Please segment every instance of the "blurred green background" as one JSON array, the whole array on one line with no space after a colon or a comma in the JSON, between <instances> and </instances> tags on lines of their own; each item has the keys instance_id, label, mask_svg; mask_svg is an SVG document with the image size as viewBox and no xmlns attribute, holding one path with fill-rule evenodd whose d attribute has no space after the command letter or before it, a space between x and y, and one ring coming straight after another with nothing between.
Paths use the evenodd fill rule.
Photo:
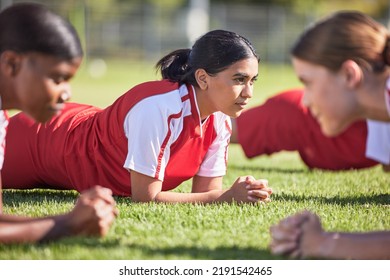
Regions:
<instances>
[{"instance_id":1,"label":"blurred green background","mask_svg":"<svg viewBox=\"0 0 390 280\"><path fill-rule=\"evenodd\" d=\"M104 107L137 83L160 78L155 72L154 65L163 55L175 49L191 47L195 39L210 30L223 29L234 31L250 39L261 58L258 81L255 87L255 95L249 106L258 105L269 96L288 88L300 86L292 73L290 63L289 49L304 28L320 17L338 10L358 10L366 13L388 26L390 11L389 0L351 0L347 1L331 0L243 0L239 1L227 0L103 0L96 1L88 0L37 0L36 2L45 4L52 10L69 19L76 28L82 40L85 56L82 67L73 82L73 101L82 102ZM12 0L0 0L0 9L12 4L26 1Z\"/></svg>"},{"instance_id":2,"label":"blurred green background","mask_svg":"<svg viewBox=\"0 0 390 280\"><path fill-rule=\"evenodd\" d=\"M37 0L70 20L78 31L83 42L87 60L96 58L105 59L114 57L121 60L154 61L166 52L177 48L190 47L196 38L208 31L214 29L227 29L248 37L254 44L263 60L269 63L289 63L289 47L304 27L320 17L337 10L348 9L359 10L369 14L379 21L387 25L389 18L389 0L351 0L347 1L333 0L243 0L239 1L227 0L103 0L96 1L88 0ZM23 2L14 0L0 0L1 8L13 3Z\"/></svg>"}]
</instances>

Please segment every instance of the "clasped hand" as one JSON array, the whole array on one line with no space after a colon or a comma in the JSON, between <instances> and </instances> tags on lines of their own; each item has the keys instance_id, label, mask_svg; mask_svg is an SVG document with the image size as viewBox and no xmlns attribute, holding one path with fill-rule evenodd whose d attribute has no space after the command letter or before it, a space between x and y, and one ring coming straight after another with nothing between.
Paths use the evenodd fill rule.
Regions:
<instances>
[{"instance_id":1,"label":"clasped hand","mask_svg":"<svg viewBox=\"0 0 390 280\"><path fill-rule=\"evenodd\" d=\"M114 201L111 190L99 186L95 186L80 195L73 210L69 214L69 223L74 233L84 235L105 236L118 214L118 210Z\"/></svg>"},{"instance_id":2,"label":"clasped hand","mask_svg":"<svg viewBox=\"0 0 390 280\"><path fill-rule=\"evenodd\" d=\"M229 190L232 194L232 199L237 202L267 203L271 201L270 196L272 193L272 189L268 187L268 180L264 179L256 179L252 176L242 176L237 179Z\"/></svg>"}]
</instances>

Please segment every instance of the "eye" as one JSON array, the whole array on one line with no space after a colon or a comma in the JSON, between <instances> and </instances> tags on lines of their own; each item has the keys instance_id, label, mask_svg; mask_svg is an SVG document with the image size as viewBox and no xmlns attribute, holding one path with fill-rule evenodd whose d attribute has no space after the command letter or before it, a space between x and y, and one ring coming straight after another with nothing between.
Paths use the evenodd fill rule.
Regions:
<instances>
[{"instance_id":1,"label":"eye","mask_svg":"<svg viewBox=\"0 0 390 280\"><path fill-rule=\"evenodd\" d=\"M71 78L67 75L53 75L51 78L55 84L59 85L60 84L64 82L66 82Z\"/></svg>"},{"instance_id":2,"label":"eye","mask_svg":"<svg viewBox=\"0 0 390 280\"><path fill-rule=\"evenodd\" d=\"M304 85L305 85L305 86L309 84L309 82L305 79L301 77L299 77L300 82Z\"/></svg>"},{"instance_id":3,"label":"eye","mask_svg":"<svg viewBox=\"0 0 390 280\"><path fill-rule=\"evenodd\" d=\"M65 80L62 78L56 78L52 80L55 82L54 83L58 85L59 84L60 84Z\"/></svg>"},{"instance_id":4,"label":"eye","mask_svg":"<svg viewBox=\"0 0 390 280\"><path fill-rule=\"evenodd\" d=\"M237 83L241 84L245 83L245 78L243 77L239 77L234 79Z\"/></svg>"}]
</instances>

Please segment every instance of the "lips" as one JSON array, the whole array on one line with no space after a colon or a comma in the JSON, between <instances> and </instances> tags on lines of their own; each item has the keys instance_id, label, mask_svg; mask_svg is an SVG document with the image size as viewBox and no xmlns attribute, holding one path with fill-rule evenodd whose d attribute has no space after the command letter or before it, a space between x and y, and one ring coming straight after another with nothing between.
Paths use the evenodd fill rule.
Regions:
<instances>
[{"instance_id":1,"label":"lips","mask_svg":"<svg viewBox=\"0 0 390 280\"><path fill-rule=\"evenodd\" d=\"M243 101L245 102L237 102L234 104L241 106L241 107L245 107L248 103L248 102Z\"/></svg>"},{"instance_id":2,"label":"lips","mask_svg":"<svg viewBox=\"0 0 390 280\"><path fill-rule=\"evenodd\" d=\"M235 103L235 105L237 105L240 109L239 108L240 111L245 109L245 105L246 107L247 103Z\"/></svg>"}]
</instances>

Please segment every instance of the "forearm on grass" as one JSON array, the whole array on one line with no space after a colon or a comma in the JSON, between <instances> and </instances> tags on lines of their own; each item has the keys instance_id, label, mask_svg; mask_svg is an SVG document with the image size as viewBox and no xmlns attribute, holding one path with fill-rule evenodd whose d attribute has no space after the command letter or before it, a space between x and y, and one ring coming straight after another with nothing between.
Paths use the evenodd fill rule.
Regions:
<instances>
[{"instance_id":1,"label":"forearm on grass","mask_svg":"<svg viewBox=\"0 0 390 280\"><path fill-rule=\"evenodd\" d=\"M196 176L193 178L192 191L191 193L182 193L162 190L162 181L153 178L131 170L131 182L132 200L135 202L149 202L151 201L167 203L212 203L220 200L220 198L225 192L222 188L222 177L202 177Z\"/></svg>"},{"instance_id":2,"label":"forearm on grass","mask_svg":"<svg viewBox=\"0 0 390 280\"><path fill-rule=\"evenodd\" d=\"M15 243L29 243L44 242L70 235L71 234L71 230L69 226L65 215L61 215L53 217L39 218L31 218L6 215L0 215L0 243L6 244Z\"/></svg>"},{"instance_id":3,"label":"forearm on grass","mask_svg":"<svg viewBox=\"0 0 390 280\"><path fill-rule=\"evenodd\" d=\"M225 191L221 190L209 190L211 191L196 193L184 193L168 192L170 191L164 192L160 192L156 195L154 200L157 202L176 203L202 203L206 204L211 203L218 201Z\"/></svg>"},{"instance_id":4,"label":"forearm on grass","mask_svg":"<svg viewBox=\"0 0 390 280\"><path fill-rule=\"evenodd\" d=\"M334 232L325 233L325 240L321 245L318 253L313 257L318 257L332 259L390 259L390 231L376 231L378 232L356 233L332 233Z\"/></svg>"}]
</instances>

